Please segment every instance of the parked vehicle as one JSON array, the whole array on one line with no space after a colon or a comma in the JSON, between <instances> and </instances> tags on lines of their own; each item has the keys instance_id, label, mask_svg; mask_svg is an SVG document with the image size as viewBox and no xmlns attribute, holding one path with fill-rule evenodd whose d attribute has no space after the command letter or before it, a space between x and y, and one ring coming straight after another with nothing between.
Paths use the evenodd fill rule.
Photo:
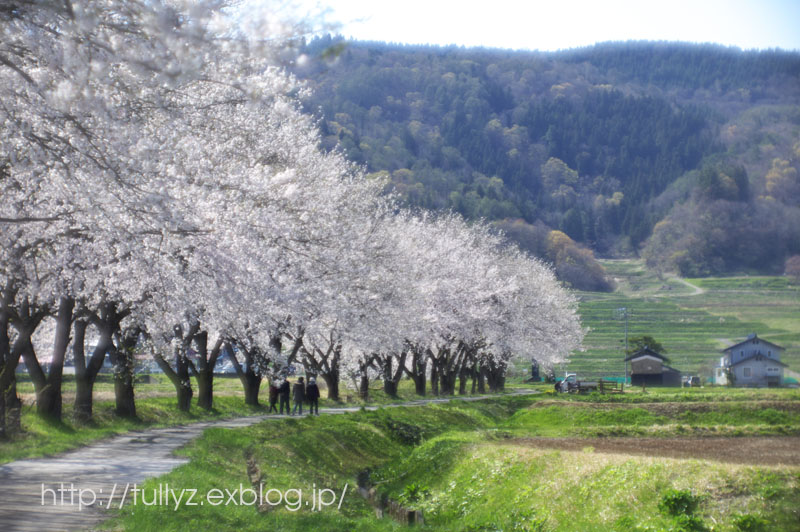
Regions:
<instances>
[{"instance_id":1,"label":"parked vehicle","mask_svg":"<svg viewBox=\"0 0 800 532\"><path fill-rule=\"evenodd\" d=\"M575 373L567 373L564 379L559 384L558 392L565 393L588 393L592 392L609 393L622 393L624 386L622 383L600 379L580 381Z\"/></svg>"},{"instance_id":2,"label":"parked vehicle","mask_svg":"<svg viewBox=\"0 0 800 532\"><path fill-rule=\"evenodd\" d=\"M696 376L685 376L684 379L683 386L686 387L700 387L701 385L701 381L700 377Z\"/></svg>"}]
</instances>

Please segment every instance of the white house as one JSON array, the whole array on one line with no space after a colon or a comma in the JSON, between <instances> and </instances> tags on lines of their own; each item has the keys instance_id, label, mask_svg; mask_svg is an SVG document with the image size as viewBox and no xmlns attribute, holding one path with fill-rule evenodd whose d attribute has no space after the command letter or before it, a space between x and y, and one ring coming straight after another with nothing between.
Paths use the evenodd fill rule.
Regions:
<instances>
[{"instance_id":1,"label":"white house","mask_svg":"<svg viewBox=\"0 0 800 532\"><path fill-rule=\"evenodd\" d=\"M724 385L728 384L728 374L732 375L734 386L765 387L779 386L783 383L784 368L788 366L780 360L784 348L768 341L758 338L757 334L753 333L746 340L731 346L723 350L719 365L715 370L715 383Z\"/></svg>"}]
</instances>

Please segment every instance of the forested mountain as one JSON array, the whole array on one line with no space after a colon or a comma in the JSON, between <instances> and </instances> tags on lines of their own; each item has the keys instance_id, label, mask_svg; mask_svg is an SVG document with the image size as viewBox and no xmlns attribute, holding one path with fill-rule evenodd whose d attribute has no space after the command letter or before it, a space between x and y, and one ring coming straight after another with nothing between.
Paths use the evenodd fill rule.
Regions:
<instances>
[{"instance_id":1,"label":"forested mountain","mask_svg":"<svg viewBox=\"0 0 800 532\"><path fill-rule=\"evenodd\" d=\"M608 289L591 252L609 256L643 252L653 266L698 275L746 270L779 271L786 257L800 251L800 54L781 51L748 52L712 45L637 42L603 44L588 48L551 53L349 42L327 36L304 44L305 59L294 71L313 90L305 105L319 117L326 149L339 147L371 173L388 175L393 187L411 206L434 209L451 208L469 218L489 218L526 249L553 262L561 278L585 289Z\"/></svg>"}]
</instances>

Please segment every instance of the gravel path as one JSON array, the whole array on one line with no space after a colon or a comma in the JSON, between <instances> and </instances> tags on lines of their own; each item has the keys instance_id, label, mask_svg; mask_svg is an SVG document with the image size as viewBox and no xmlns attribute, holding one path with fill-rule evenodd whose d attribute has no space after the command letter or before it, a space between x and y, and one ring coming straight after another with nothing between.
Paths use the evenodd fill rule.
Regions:
<instances>
[{"instance_id":1,"label":"gravel path","mask_svg":"<svg viewBox=\"0 0 800 532\"><path fill-rule=\"evenodd\" d=\"M134 432L98 442L54 457L20 460L0 466L0 532L82 530L94 527L107 517L106 508L117 508L127 500L126 487L143 483L146 479L162 475L187 462L186 458L175 456L173 452L200 435L207 427L234 428L249 426L266 419L280 419L288 416L262 415ZM361 407L321 408L321 414L339 414L358 411ZM414 406L451 401L447 399L418 400L389 406ZM454 397L468 402L495 396ZM536 393L525 389L514 394ZM373 411L379 407L366 407Z\"/></svg>"}]
</instances>

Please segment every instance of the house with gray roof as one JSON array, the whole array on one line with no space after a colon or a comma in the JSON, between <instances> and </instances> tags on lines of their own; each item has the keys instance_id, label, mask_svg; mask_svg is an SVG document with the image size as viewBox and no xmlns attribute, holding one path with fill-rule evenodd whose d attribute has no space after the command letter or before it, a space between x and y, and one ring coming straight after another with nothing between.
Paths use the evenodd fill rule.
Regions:
<instances>
[{"instance_id":1,"label":"house with gray roof","mask_svg":"<svg viewBox=\"0 0 800 532\"><path fill-rule=\"evenodd\" d=\"M766 340L760 338L754 333L748 336L746 340L733 345L723 350L719 365L715 370L715 384L751 387L778 387L783 383L785 363L781 362L781 358L784 348Z\"/></svg>"}]
</instances>

